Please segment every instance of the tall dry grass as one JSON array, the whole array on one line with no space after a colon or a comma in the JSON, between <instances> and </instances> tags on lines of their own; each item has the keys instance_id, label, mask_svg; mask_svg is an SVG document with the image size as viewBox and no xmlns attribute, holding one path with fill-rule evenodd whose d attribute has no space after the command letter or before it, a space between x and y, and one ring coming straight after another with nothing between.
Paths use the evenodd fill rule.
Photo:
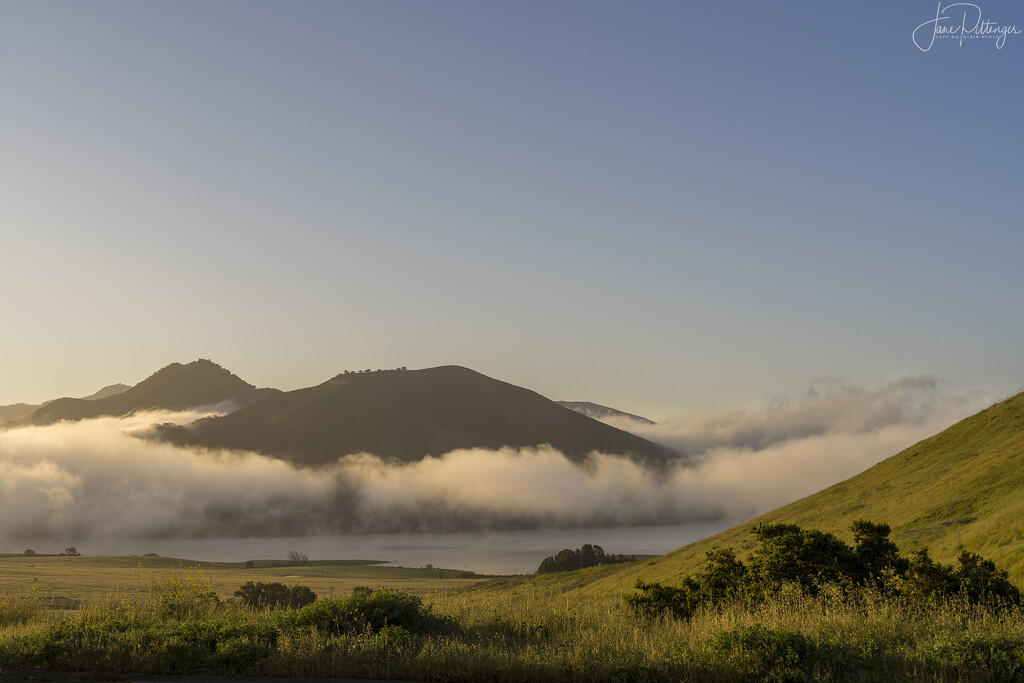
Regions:
<instances>
[{"instance_id":1,"label":"tall dry grass","mask_svg":"<svg viewBox=\"0 0 1024 683\"><path fill-rule=\"evenodd\" d=\"M989 606L973 606L959 600L911 602L867 590L850 593L826 590L814 598L789 589L754 607L736 603L698 611L690 621L639 616L614 595L575 600L571 595L528 582L508 587L430 594L411 622L387 623L365 619L342 599L318 603L319 617L247 609L213 600L200 575L182 575L141 592L115 594L72 610L55 610L31 596L0 596L0 666L113 672L388 678L424 680L508 681L807 680L861 681L908 680L1014 680L1024 677L1024 621L1020 610ZM320 616L343 613L358 626L334 627ZM408 609L394 594L380 593L377 597Z\"/></svg>"}]
</instances>

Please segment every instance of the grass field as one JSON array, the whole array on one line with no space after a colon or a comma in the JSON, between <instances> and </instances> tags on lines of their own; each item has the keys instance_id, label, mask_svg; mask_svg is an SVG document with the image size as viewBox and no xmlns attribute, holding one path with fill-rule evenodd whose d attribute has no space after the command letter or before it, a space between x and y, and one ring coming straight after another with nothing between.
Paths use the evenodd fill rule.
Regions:
<instances>
[{"instance_id":1,"label":"grass field","mask_svg":"<svg viewBox=\"0 0 1024 683\"><path fill-rule=\"evenodd\" d=\"M336 596L297 611L254 611L208 598L213 584L234 586L245 580L287 580L292 567L205 566L186 570L163 558L6 558L2 569L33 570L74 598L111 588L116 592L86 600L74 609L54 609L37 598L39 591L20 593L0 589L0 670L27 668L119 674L207 674L237 676L349 677L449 681L756 681L1019 680L1024 674L1024 620L1019 610L972 606L958 601L915 603L893 600L872 591L825 592L814 598L788 590L757 606L734 604L699 611L690 621L638 616L612 593L583 591L630 568L598 567L567 574L487 580L437 577L437 570L402 570L350 564L318 563L303 577L334 583ZM389 581L424 595L382 590L338 596L344 581L375 588Z\"/></svg>"},{"instance_id":2,"label":"grass field","mask_svg":"<svg viewBox=\"0 0 1024 683\"><path fill-rule=\"evenodd\" d=\"M308 586L321 597L349 594L356 585L398 589L416 594L463 588L488 579L465 571L379 566L368 560L328 560L300 563L266 560L253 562L252 568L243 563L208 562L158 557L124 557L0 555L0 594L33 595L51 601L74 604L80 601L100 599L116 593L136 594L147 591L154 581L163 581L188 569L198 570L212 589L226 599L245 582L282 582L289 586L297 584Z\"/></svg>"}]
</instances>

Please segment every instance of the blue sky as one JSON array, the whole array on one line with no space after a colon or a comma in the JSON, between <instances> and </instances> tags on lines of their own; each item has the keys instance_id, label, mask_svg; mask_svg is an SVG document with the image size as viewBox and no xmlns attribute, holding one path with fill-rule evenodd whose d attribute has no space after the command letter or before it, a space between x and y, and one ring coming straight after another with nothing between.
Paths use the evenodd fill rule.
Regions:
<instances>
[{"instance_id":1,"label":"blue sky","mask_svg":"<svg viewBox=\"0 0 1024 683\"><path fill-rule=\"evenodd\" d=\"M209 357L253 383L288 389L318 383L345 369L460 364L558 399L592 400L660 419L694 410L762 404L776 395L799 395L816 378L833 377L871 388L905 375L935 375L957 390L983 390L997 397L1024 389L1024 287L1019 189L1024 177L1021 74L1024 36L941 38L923 52L911 35L947 5L929 1L835 3L645 2L48 2L0 0L0 404L84 394L116 380L133 384L167 363ZM985 0L976 4L985 20L1024 28L1024 4ZM954 25L955 7L939 25Z\"/></svg>"}]
</instances>

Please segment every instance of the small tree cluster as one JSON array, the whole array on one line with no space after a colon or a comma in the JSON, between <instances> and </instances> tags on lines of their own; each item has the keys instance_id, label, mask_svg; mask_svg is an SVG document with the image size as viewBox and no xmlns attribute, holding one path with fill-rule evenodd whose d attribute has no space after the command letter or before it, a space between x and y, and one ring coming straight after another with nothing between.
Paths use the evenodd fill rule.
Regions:
<instances>
[{"instance_id":1,"label":"small tree cluster","mask_svg":"<svg viewBox=\"0 0 1024 683\"><path fill-rule=\"evenodd\" d=\"M314 603L318 597L309 587L297 585L290 588L281 582L267 583L250 581L243 584L233 595L245 606L255 609L296 609Z\"/></svg>"},{"instance_id":2,"label":"small tree cluster","mask_svg":"<svg viewBox=\"0 0 1024 683\"><path fill-rule=\"evenodd\" d=\"M611 554L606 554L602 547L598 545L586 544L576 550L564 549L555 555L544 559L537 570L537 574L571 571L588 567L633 561L636 557Z\"/></svg>"},{"instance_id":3,"label":"small tree cluster","mask_svg":"<svg viewBox=\"0 0 1024 683\"><path fill-rule=\"evenodd\" d=\"M379 368L375 370L369 368L362 370L345 370L338 374L335 378L336 379L343 376L353 374L363 374L377 372L383 372L387 371L392 372L402 372L407 371L407 366L402 366L388 370L383 370Z\"/></svg>"},{"instance_id":4,"label":"small tree cluster","mask_svg":"<svg viewBox=\"0 0 1024 683\"><path fill-rule=\"evenodd\" d=\"M855 545L851 546L832 534L788 524L767 524L756 527L753 532L760 544L744 564L731 549L714 549L708 552L705 567L694 576L686 577L678 587L638 581L636 585L640 592L627 597L626 602L636 611L651 614L667 613L688 620L701 605L720 605L731 598L755 604L778 592L785 586L795 586L808 595L816 595L826 586L836 586L843 590L858 586L874 586L892 594L919 597L962 595L972 603L993 601L1017 605L1021 603L1021 593L1008 579L1007 573L979 555L965 551L960 556L956 567L933 562L925 549L915 553L908 559L900 556L897 546L889 539L889 525L859 520L852 525Z\"/></svg>"}]
</instances>

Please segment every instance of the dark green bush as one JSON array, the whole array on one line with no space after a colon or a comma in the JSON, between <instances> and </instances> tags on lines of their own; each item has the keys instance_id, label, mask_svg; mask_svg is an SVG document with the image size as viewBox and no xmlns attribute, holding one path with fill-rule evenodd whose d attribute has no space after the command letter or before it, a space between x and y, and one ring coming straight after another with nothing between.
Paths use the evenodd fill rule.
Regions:
<instances>
[{"instance_id":1,"label":"dark green bush","mask_svg":"<svg viewBox=\"0 0 1024 683\"><path fill-rule=\"evenodd\" d=\"M821 658L817 644L802 634L779 629L770 629L758 624L717 634L711 645L711 650L732 661L737 673L745 680L778 681L804 681L819 680L815 673L816 666Z\"/></svg>"},{"instance_id":2,"label":"dark green bush","mask_svg":"<svg viewBox=\"0 0 1024 683\"><path fill-rule=\"evenodd\" d=\"M886 595L901 595L912 599L960 597L971 604L1021 605L1021 593L1008 579L1008 574L977 554L963 551L955 568L934 562L925 549L913 554L909 560L900 556L896 545L889 540L890 526L857 520L852 527L856 544L852 548L834 535L789 524L760 525L752 531L760 543L745 564L737 559L732 549L708 551L705 567L694 576L685 578L679 587L638 581L636 587L640 592L625 598L627 604L637 612L652 615L666 613L689 620L701 605L718 606L729 600L742 600L748 604L755 604L789 586L797 586L803 593L813 596L827 586L837 587L847 595L854 588L873 587L882 589Z\"/></svg>"},{"instance_id":3,"label":"dark green bush","mask_svg":"<svg viewBox=\"0 0 1024 683\"><path fill-rule=\"evenodd\" d=\"M950 680L965 679L1007 681L1015 681L1024 680L1024 641L1016 638L996 637L966 637L946 642L933 643L924 648L924 657L936 671L941 672Z\"/></svg>"},{"instance_id":4,"label":"dark green bush","mask_svg":"<svg viewBox=\"0 0 1024 683\"><path fill-rule=\"evenodd\" d=\"M244 584L234 592L235 596L244 606L255 609L297 609L316 602L317 595L308 587L297 585L290 588L281 582L267 583L250 581Z\"/></svg>"},{"instance_id":5,"label":"dark green bush","mask_svg":"<svg viewBox=\"0 0 1024 683\"><path fill-rule=\"evenodd\" d=\"M425 607L420 597L391 589L382 589L374 591L364 589L355 591L347 597L322 600L298 610L290 620L291 625L302 627L315 627L320 631L338 633L369 630L377 632L386 626L400 627L412 633L421 633L436 629L445 623Z\"/></svg>"},{"instance_id":6,"label":"dark green bush","mask_svg":"<svg viewBox=\"0 0 1024 683\"><path fill-rule=\"evenodd\" d=\"M690 619L702 601L698 583L694 579L687 577L682 586L677 587L656 583L647 583L638 579L635 586L640 592L625 597L626 604L635 611L652 617L667 613L672 616L681 619Z\"/></svg>"}]
</instances>

